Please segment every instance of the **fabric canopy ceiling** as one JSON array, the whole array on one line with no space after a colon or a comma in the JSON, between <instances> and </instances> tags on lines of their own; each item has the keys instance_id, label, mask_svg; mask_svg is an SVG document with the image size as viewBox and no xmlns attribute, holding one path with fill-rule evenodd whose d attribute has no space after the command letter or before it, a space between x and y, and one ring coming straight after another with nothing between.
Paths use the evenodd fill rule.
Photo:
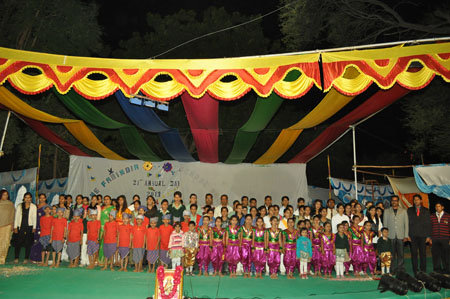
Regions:
<instances>
[{"instance_id":1,"label":"fabric canopy ceiling","mask_svg":"<svg viewBox=\"0 0 450 299\"><path fill-rule=\"evenodd\" d=\"M40 135L73 154L75 149L45 126L42 122L62 123L80 143L104 157L112 159L124 159L101 143L84 122L105 129L118 130L129 153L139 159L150 161L161 161L152 148L141 136L137 128L157 134L167 154L176 160L186 162L195 161L176 128L172 128L163 122L152 108L130 104L129 98L139 93L158 101L168 101L180 95L195 145L199 160L203 162L219 163L219 102L236 100L250 91L254 91L258 97L252 113L249 118L237 132L232 149L223 162L230 164L242 163L255 144L260 132L264 130L286 100L302 98L313 86L325 93L322 100L306 115L293 125L286 125L274 142L254 163L259 164L268 164L277 162L301 136L303 130L315 127L329 119L374 83L381 89L345 116L327 128L314 140L291 159L288 163L306 163L325 149L347 130L348 126L390 105L410 92L427 86L436 75L450 83L450 42L409 46L400 46L382 49L360 50L291 55L278 55L219 59L139 60L90 58L48 54L0 48L0 85L7 81L20 92L27 94L36 94L53 88L61 102L81 120L63 119L36 109L22 101L4 87L0 86L0 104L20 117ZM133 125L120 123L100 111L85 99L96 100L105 98L113 94ZM78 149L78 155L86 154Z\"/></svg>"}]
</instances>

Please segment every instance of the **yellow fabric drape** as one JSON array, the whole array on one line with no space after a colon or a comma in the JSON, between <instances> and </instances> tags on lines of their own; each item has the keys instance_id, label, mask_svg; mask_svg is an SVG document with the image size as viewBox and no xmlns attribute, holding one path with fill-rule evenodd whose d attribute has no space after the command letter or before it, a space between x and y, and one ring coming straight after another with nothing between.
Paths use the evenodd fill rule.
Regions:
<instances>
[{"instance_id":1,"label":"yellow fabric drape","mask_svg":"<svg viewBox=\"0 0 450 299\"><path fill-rule=\"evenodd\" d=\"M119 89L128 97L135 93L142 92L154 99L169 100L177 96L186 90L192 97L199 98L208 92L217 99L226 100L238 99L251 89L263 97L268 96L275 88L279 94L288 98L298 97L314 85L320 88L320 77L318 65L319 53L296 55L284 55L265 57L251 57L208 59L112 59L66 56L9 49L0 47L0 85L7 79L19 90L24 93L35 93L44 91L54 86L60 94L65 94L72 88L85 97L91 99L100 99L108 96ZM304 75L300 77L301 85L297 82L281 84L279 90L275 85L280 82L287 73L294 69L299 69ZM34 68L40 70L43 74L31 76L22 71L27 68ZM94 73L105 75L104 80L93 80L87 77ZM220 81L227 75L235 76L237 80L230 82ZM168 75L172 79L164 82L156 79L161 75Z\"/></svg>"},{"instance_id":2,"label":"yellow fabric drape","mask_svg":"<svg viewBox=\"0 0 450 299\"><path fill-rule=\"evenodd\" d=\"M57 117L46 113L32 107L21 100L4 87L0 85L0 103L12 111L27 117L38 121L63 124L72 135L81 143L86 147L98 153L105 158L116 160L123 160L125 159L112 151L102 143L96 137L83 121L79 120L67 119Z\"/></svg>"},{"instance_id":3,"label":"yellow fabric drape","mask_svg":"<svg viewBox=\"0 0 450 299\"><path fill-rule=\"evenodd\" d=\"M304 129L313 127L321 123L331 117L351 101L354 97L344 95L332 89L315 108L302 119L291 127L282 130L276 140L264 154L253 163L258 164L268 164L275 163L292 145L297 139L303 130ZM343 76L349 79L354 78L359 74L354 68L349 68Z\"/></svg>"},{"instance_id":4,"label":"yellow fabric drape","mask_svg":"<svg viewBox=\"0 0 450 299\"><path fill-rule=\"evenodd\" d=\"M342 93L349 95L355 95L360 93L367 89L369 85L373 82L383 89L388 89L397 83L409 89L420 89L428 85L435 75L441 76L446 82L450 82L450 61L448 53L450 53L450 43L434 43L407 47L399 46L390 48L380 49L359 50L335 52L327 52L322 54L322 59L325 74L324 91L328 91L333 87ZM338 73L332 74L332 78L327 78L326 69L329 64L333 70L337 65L342 72L351 67L357 68L360 73L358 76L351 80L346 79ZM407 71L413 62L418 62L422 67L421 71L415 72Z\"/></svg>"}]
</instances>

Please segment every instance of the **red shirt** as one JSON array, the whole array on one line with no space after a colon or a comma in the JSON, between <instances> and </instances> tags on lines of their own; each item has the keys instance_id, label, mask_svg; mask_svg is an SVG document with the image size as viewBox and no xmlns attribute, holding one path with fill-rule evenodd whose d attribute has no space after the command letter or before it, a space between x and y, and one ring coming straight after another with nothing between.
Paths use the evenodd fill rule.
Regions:
<instances>
[{"instance_id":1,"label":"red shirt","mask_svg":"<svg viewBox=\"0 0 450 299\"><path fill-rule=\"evenodd\" d=\"M144 219L142 223L142 224L146 229L149 225L149 219L146 217L144 217ZM137 222L135 218L134 221L134 226L137 226Z\"/></svg>"},{"instance_id":2,"label":"red shirt","mask_svg":"<svg viewBox=\"0 0 450 299\"><path fill-rule=\"evenodd\" d=\"M202 216L198 214L197 213L195 218L197 219L192 219L192 218L191 216L191 221L195 221L196 225L197 228L199 225L200 219L201 221Z\"/></svg>"},{"instance_id":3,"label":"red shirt","mask_svg":"<svg viewBox=\"0 0 450 299\"><path fill-rule=\"evenodd\" d=\"M68 231L69 229L68 238L68 242L80 242L81 240L81 235L83 231L84 225L83 227L83 223L81 219L80 218L77 222L73 221L72 220L69 224Z\"/></svg>"},{"instance_id":4,"label":"red shirt","mask_svg":"<svg viewBox=\"0 0 450 299\"><path fill-rule=\"evenodd\" d=\"M40 219L40 235L41 237L46 236L51 234L52 222L54 218L55 217L49 216L42 216Z\"/></svg>"},{"instance_id":5,"label":"red shirt","mask_svg":"<svg viewBox=\"0 0 450 299\"><path fill-rule=\"evenodd\" d=\"M156 250L157 248L158 239L159 239L161 235L160 232L159 228L156 227L154 228L149 227L147 230L146 235L147 236L146 240L147 250Z\"/></svg>"},{"instance_id":6,"label":"red shirt","mask_svg":"<svg viewBox=\"0 0 450 299\"><path fill-rule=\"evenodd\" d=\"M142 225L140 226L133 226L132 231L133 238L132 242L133 248L144 248L144 240L146 232L146 228Z\"/></svg>"},{"instance_id":7,"label":"red shirt","mask_svg":"<svg viewBox=\"0 0 450 299\"><path fill-rule=\"evenodd\" d=\"M56 218L55 217L52 221L52 240L58 241L62 241L64 236L65 230L67 226L67 219L65 218L60 218L62 219Z\"/></svg>"},{"instance_id":8,"label":"red shirt","mask_svg":"<svg viewBox=\"0 0 450 299\"><path fill-rule=\"evenodd\" d=\"M119 225L119 247L130 247L130 242L132 229L133 227L129 224L121 224L123 225Z\"/></svg>"},{"instance_id":9,"label":"red shirt","mask_svg":"<svg viewBox=\"0 0 450 299\"><path fill-rule=\"evenodd\" d=\"M163 250L168 250L168 247L170 236L173 230L174 230L172 226L171 225L165 226L166 225L162 225L159 227L161 239L160 244L160 249Z\"/></svg>"},{"instance_id":10,"label":"red shirt","mask_svg":"<svg viewBox=\"0 0 450 299\"><path fill-rule=\"evenodd\" d=\"M181 221L181 229L183 232L187 232L189 229L189 222L187 222L183 221L182 223Z\"/></svg>"},{"instance_id":11,"label":"red shirt","mask_svg":"<svg viewBox=\"0 0 450 299\"><path fill-rule=\"evenodd\" d=\"M87 222L87 240L94 241L98 241L99 234L99 230L101 226L101 222L98 220L92 220Z\"/></svg>"},{"instance_id":12,"label":"red shirt","mask_svg":"<svg viewBox=\"0 0 450 299\"><path fill-rule=\"evenodd\" d=\"M115 221L109 221L105 223L104 228L104 243L109 244L113 243L117 243L117 237L118 227L118 223Z\"/></svg>"}]
</instances>

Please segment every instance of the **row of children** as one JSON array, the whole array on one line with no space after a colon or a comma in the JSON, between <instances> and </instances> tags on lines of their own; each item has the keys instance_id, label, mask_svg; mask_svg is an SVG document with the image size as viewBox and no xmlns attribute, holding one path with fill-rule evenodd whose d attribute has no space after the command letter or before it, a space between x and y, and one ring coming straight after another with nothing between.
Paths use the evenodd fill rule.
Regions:
<instances>
[{"instance_id":1,"label":"row of children","mask_svg":"<svg viewBox=\"0 0 450 299\"><path fill-rule=\"evenodd\" d=\"M90 264L88 268L95 268L101 241L103 241L103 251L106 261L102 270L109 268L114 271L113 262L117 251L120 258L120 271L127 271L128 257L132 255L136 272L141 272L145 252L149 266L148 271L153 272L158 259L162 265L175 267L181 264L186 268L187 275L193 275L193 266L197 261L200 275L208 276L208 268L212 266L214 275L222 275L223 264L227 262L230 277L235 277L238 263L242 264L244 271L244 277L250 277L253 269L257 278L261 278L264 271L269 272L272 279L277 277L282 262L288 278L293 278L294 270L298 270L302 278L306 278L313 267L316 276L321 276L321 270L328 279L334 267L338 278L342 277L352 266L356 277L368 268L373 276L376 265L376 254L373 242L374 234L369 223L359 227L360 217L354 215L351 227L347 222L338 225L338 232L333 234L329 221L321 227L319 216L314 217L310 229L305 221L300 221L296 230L294 218L287 219L287 229L279 230L279 218L274 216L270 219L271 229L264 229L264 219L258 217L254 227L251 215L246 215L243 226L239 226L237 216L231 216L229 226L222 228L222 218L216 218L214 227L209 227L210 217L205 215L201 226L197 227L194 221L186 223L175 222L173 226L169 224L171 219L169 214L163 216L163 224L157 227L158 218L151 218L148 224L144 222L146 218L142 215L136 216L136 225L130 225L131 214L123 213L123 224L116 223L116 210L111 211L101 234L100 223L97 219L97 209L88 209L89 219L87 226L87 248ZM70 261L69 267L76 267L79 261L83 232L81 217L83 213L82 209L75 210L72 221L68 224L63 215L63 208L58 209L56 219L50 215L50 206L45 206L45 215L40 219L41 231L39 242L43 245L41 265L48 265L49 256L52 251L53 267L59 267L63 244L67 239L67 251ZM383 229L383 236L378 242L378 250L382 261L383 271L389 272L390 244L387 239L387 230ZM182 224L187 224L187 228L182 228Z\"/></svg>"}]
</instances>

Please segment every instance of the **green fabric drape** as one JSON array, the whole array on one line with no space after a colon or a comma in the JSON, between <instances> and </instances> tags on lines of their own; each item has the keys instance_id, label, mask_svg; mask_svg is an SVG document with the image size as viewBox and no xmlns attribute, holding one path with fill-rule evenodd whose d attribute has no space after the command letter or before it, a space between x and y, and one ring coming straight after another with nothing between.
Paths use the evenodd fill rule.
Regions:
<instances>
[{"instance_id":1,"label":"green fabric drape","mask_svg":"<svg viewBox=\"0 0 450 299\"><path fill-rule=\"evenodd\" d=\"M285 99L272 92L269 97L266 98L258 97L253 111L247 122L237 131L232 150L228 157L224 163L229 164L235 164L242 163L255 143L260 131L262 131L273 117ZM302 74L297 70L293 70L288 73L284 79L284 80L289 82L294 81Z\"/></svg>"},{"instance_id":2,"label":"green fabric drape","mask_svg":"<svg viewBox=\"0 0 450 299\"><path fill-rule=\"evenodd\" d=\"M85 99L74 91L70 90L67 94L63 95L54 90L55 93L67 108L80 118L93 125L106 129L118 129L121 135L123 141L127 149L131 154L144 161L152 161L156 162L161 160L150 148L134 126L129 125L118 122L110 118L101 112Z\"/></svg>"}]
</instances>

